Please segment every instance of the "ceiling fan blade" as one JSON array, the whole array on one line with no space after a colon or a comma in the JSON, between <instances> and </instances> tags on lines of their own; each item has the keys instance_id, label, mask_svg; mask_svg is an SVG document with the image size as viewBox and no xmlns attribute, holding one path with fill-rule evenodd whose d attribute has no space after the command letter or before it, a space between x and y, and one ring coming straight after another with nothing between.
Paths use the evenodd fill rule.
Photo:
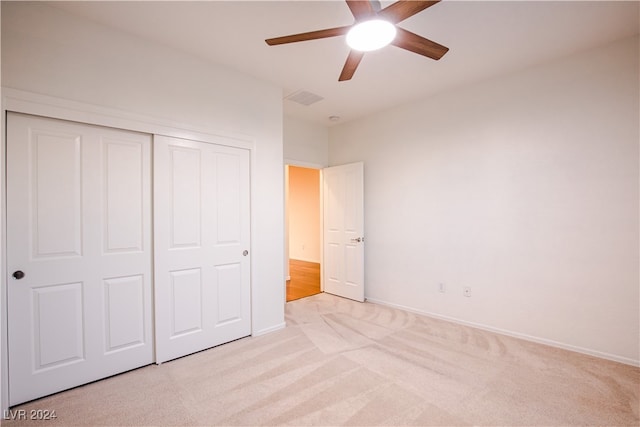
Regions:
<instances>
[{"instance_id":1,"label":"ceiling fan blade","mask_svg":"<svg viewBox=\"0 0 640 427\"><path fill-rule=\"evenodd\" d=\"M425 1L403 0L399 0L378 12L377 16L395 24L400 22L406 19L439 2L440 0Z\"/></svg>"},{"instance_id":2,"label":"ceiling fan blade","mask_svg":"<svg viewBox=\"0 0 640 427\"><path fill-rule=\"evenodd\" d=\"M312 40L326 38L343 35L347 33L351 26L346 26L342 27L339 27L296 34L274 38L266 39L265 41L269 46Z\"/></svg>"},{"instance_id":3,"label":"ceiling fan blade","mask_svg":"<svg viewBox=\"0 0 640 427\"><path fill-rule=\"evenodd\" d=\"M345 0L350 9L352 14L356 20L356 21L364 19L375 15L375 12L369 0Z\"/></svg>"},{"instance_id":4,"label":"ceiling fan blade","mask_svg":"<svg viewBox=\"0 0 640 427\"><path fill-rule=\"evenodd\" d=\"M358 66L364 55L364 52L357 51L351 50L346 61L339 78L339 81L343 81L350 80L353 76Z\"/></svg>"},{"instance_id":5,"label":"ceiling fan blade","mask_svg":"<svg viewBox=\"0 0 640 427\"><path fill-rule=\"evenodd\" d=\"M433 59L438 61L449 49L449 48L422 37L399 27L397 27L397 34L395 39L390 44L410 51Z\"/></svg>"}]
</instances>

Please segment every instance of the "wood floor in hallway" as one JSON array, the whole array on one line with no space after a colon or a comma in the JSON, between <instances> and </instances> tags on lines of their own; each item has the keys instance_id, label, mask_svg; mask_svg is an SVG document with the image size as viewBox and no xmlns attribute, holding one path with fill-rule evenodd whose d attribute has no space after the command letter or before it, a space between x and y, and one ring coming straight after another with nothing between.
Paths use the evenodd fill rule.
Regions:
<instances>
[{"instance_id":1,"label":"wood floor in hallway","mask_svg":"<svg viewBox=\"0 0 640 427\"><path fill-rule=\"evenodd\" d=\"M286 290L287 295L285 300L291 301L317 294L321 292L320 283L320 263L315 263L291 259L289 263L291 279L287 281Z\"/></svg>"}]
</instances>

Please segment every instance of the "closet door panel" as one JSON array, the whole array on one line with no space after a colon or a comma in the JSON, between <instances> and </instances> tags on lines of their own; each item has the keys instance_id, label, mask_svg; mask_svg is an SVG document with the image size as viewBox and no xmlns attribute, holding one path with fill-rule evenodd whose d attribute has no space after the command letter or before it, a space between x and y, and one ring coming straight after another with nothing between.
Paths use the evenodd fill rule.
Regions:
<instances>
[{"instance_id":1,"label":"closet door panel","mask_svg":"<svg viewBox=\"0 0 640 427\"><path fill-rule=\"evenodd\" d=\"M156 356L158 362L163 362L240 338L250 334L250 269L249 154L248 150L201 142L161 136L155 136L154 141L154 206L156 321Z\"/></svg>"},{"instance_id":2,"label":"closet door panel","mask_svg":"<svg viewBox=\"0 0 640 427\"><path fill-rule=\"evenodd\" d=\"M137 133L9 112L7 119L7 260L9 387L9 402L13 405L73 387L153 362L151 262L151 136Z\"/></svg>"}]
</instances>

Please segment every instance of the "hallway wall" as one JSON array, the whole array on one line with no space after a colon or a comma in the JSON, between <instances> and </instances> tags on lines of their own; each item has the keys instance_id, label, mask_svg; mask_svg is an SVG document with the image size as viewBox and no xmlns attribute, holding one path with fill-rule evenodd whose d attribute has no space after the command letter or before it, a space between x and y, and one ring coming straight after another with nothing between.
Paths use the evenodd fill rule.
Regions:
<instances>
[{"instance_id":1,"label":"hallway wall","mask_svg":"<svg viewBox=\"0 0 640 427\"><path fill-rule=\"evenodd\" d=\"M320 238L321 234L320 211L320 171L316 169L289 166L289 258L297 260L320 263L321 257L321 243Z\"/></svg>"}]
</instances>

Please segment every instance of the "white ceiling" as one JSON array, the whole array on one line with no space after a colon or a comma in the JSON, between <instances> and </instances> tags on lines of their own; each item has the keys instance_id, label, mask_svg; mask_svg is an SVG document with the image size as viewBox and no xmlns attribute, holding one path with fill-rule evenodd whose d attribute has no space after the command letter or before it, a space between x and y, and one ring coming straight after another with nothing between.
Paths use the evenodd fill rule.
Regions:
<instances>
[{"instance_id":1,"label":"white ceiling","mask_svg":"<svg viewBox=\"0 0 640 427\"><path fill-rule=\"evenodd\" d=\"M283 97L299 90L309 91L326 99L306 107L285 99L284 114L331 126L328 116L337 115L344 122L448 89L508 73L637 34L640 27L640 1L467 1L445 0L402 22L399 26L449 47L450 51L438 62L392 46L366 54L351 82L337 82L348 51L344 37L340 37L269 47L263 39L284 35L352 24L353 18L345 2L340 0L319 1L157 1L125 2L103 1L53 2L54 6L84 17L198 56L283 87ZM393 2L382 1L382 8Z\"/></svg>"}]
</instances>

